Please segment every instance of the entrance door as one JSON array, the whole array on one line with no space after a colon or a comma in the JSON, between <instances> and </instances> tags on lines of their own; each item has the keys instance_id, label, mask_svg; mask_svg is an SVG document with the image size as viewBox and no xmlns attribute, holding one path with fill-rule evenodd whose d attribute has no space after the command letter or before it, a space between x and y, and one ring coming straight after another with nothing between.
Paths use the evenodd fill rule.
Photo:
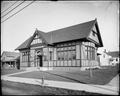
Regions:
<instances>
[{"instance_id":1,"label":"entrance door","mask_svg":"<svg viewBox=\"0 0 120 96\"><path fill-rule=\"evenodd\" d=\"M36 49L37 61L37 65L38 67L42 67L43 66L42 57L42 49L40 48L41 49Z\"/></svg>"},{"instance_id":2,"label":"entrance door","mask_svg":"<svg viewBox=\"0 0 120 96\"><path fill-rule=\"evenodd\" d=\"M42 59L42 55L37 56L39 57L39 67L42 67L43 66Z\"/></svg>"}]
</instances>

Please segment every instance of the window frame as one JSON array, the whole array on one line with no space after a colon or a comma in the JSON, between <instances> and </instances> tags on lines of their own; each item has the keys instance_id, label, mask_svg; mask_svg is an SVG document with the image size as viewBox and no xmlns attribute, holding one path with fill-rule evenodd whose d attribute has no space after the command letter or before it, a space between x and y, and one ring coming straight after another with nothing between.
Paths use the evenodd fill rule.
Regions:
<instances>
[{"instance_id":1,"label":"window frame","mask_svg":"<svg viewBox=\"0 0 120 96\"><path fill-rule=\"evenodd\" d=\"M87 52L87 58L85 59L90 60L95 60L95 48L91 46L85 45L86 48L88 48L84 51Z\"/></svg>"}]
</instances>

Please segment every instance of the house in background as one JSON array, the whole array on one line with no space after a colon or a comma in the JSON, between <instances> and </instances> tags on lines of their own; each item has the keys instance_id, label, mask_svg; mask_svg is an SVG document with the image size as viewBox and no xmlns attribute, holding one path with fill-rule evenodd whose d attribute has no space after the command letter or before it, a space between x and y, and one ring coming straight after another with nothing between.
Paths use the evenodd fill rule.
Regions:
<instances>
[{"instance_id":1,"label":"house in background","mask_svg":"<svg viewBox=\"0 0 120 96\"><path fill-rule=\"evenodd\" d=\"M110 57L107 53L105 49L101 54L100 57L100 66L109 66L110 64L110 60L109 59Z\"/></svg>"},{"instance_id":2,"label":"house in background","mask_svg":"<svg viewBox=\"0 0 120 96\"><path fill-rule=\"evenodd\" d=\"M109 52L111 51L107 52L105 49L102 54L100 56L100 66L113 66L117 64L119 64L119 58L120 54L119 56L119 51L113 51Z\"/></svg>"},{"instance_id":3,"label":"house in background","mask_svg":"<svg viewBox=\"0 0 120 96\"><path fill-rule=\"evenodd\" d=\"M23 68L32 68L30 67L37 68L45 68L49 69L50 68L59 70L66 70L79 69L83 68L99 66L99 64L97 58L97 51L99 47L103 47L103 45L99 29L98 24L96 19L91 21L90 21L76 25L60 29L52 31L47 33L40 31L36 29L33 35L24 42L18 47L15 49L20 51L20 67Z\"/></svg>"},{"instance_id":4,"label":"house in background","mask_svg":"<svg viewBox=\"0 0 120 96\"><path fill-rule=\"evenodd\" d=\"M12 52L7 51L3 51L1 58L1 68L3 68L11 66L15 68L19 69L20 63L20 53Z\"/></svg>"},{"instance_id":5,"label":"house in background","mask_svg":"<svg viewBox=\"0 0 120 96\"><path fill-rule=\"evenodd\" d=\"M99 66L100 68L100 58L101 54L99 53L97 53L97 58Z\"/></svg>"},{"instance_id":6,"label":"house in background","mask_svg":"<svg viewBox=\"0 0 120 96\"><path fill-rule=\"evenodd\" d=\"M112 52L107 52L108 56L109 54L110 60L110 65L115 65L120 63L119 59L120 59L119 57L120 55L119 51L110 51Z\"/></svg>"}]
</instances>

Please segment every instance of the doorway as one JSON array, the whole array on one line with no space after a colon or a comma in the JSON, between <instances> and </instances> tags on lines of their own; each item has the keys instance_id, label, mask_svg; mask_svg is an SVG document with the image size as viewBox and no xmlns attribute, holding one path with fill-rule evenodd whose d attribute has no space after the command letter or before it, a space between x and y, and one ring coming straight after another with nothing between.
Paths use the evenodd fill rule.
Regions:
<instances>
[{"instance_id":1,"label":"doorway","mask_svg":"<svg viewBox=\"0 0 120 96\"><path fill-rule=\"evenodd\" d=\"M42 57L42 55L38 55L39 61L39 65L37 66L42 67L43 66Z\"/></svg>"}]
</instances>

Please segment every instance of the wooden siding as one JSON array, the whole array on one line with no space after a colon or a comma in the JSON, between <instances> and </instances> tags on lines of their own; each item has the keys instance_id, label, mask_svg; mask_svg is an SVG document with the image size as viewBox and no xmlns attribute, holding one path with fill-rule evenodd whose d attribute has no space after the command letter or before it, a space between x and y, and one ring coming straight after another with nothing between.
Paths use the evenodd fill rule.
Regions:
<instances>
[{"instance_id":1,"label":"wooden siding","mask_svg":"<svg viewBox=\"0 0 120 96\"><path fill-rule=\"evenodd\" d=\"M49 47L51 46L43 47L42 46L36 47L31 47L30 52L30 66L36 67L40 66L37 64L36 55L37 57L36 52L35 50L39 48L42 48L43 50L43 55L42 53L43 57L43 67L81 67L96 66L97 64L97 60L96 62L97 58L97 48L96 48L94 43L84 42L80 43L82 42L80 42L75 43L74 41L75 46L74 44L75 48L77 49L74 50L76 55L76 59L68 59L62 60L64 59L58 60L57 59L57 48L55 47ZM86 53L85 53L86 51L85 46L89 46L95 48L95 60L90 60L92 63L89 63L89 60L87 60ZM62 46L57 47L60 48L64 47L64 45L65 45L66 48L67 46L67 44L64 44L62 45L61 43ZM50 61L50 50L52 53L52 58ZM45 59L44 61L44 55L48 56L47 57L46 61ZM69 47L72 46L74 46L69 44L68 43ZM68 52L69 52L68 48L67 51Z\"/></svg>"},{"instance_id":2,"label":"wooden siding","mask_svg":"<svg viewBox=\"0 0 120 96\"><path fill-rule=\"evenodd\" d=\"M98 35L96 33L94 37L92 32L91 30L89 37L91 39L92 39L98 43L99 43Z\"/></svg>"},{"instance_id":3,"label":"wooden siding","mask_svg":"<svg viewBox=\"0 0 120 96\"><path fill-rule=\"evenodd\" d=\"M98 37L98 33L96 29L95 24L92 30L94 30L90 32L89 37L90 38L98 43L100 43ZM94 31L94 32L93 33L93 31ZM94 35L93 36L93 34L94 34Z\"/></svg>"}]
</instances>

